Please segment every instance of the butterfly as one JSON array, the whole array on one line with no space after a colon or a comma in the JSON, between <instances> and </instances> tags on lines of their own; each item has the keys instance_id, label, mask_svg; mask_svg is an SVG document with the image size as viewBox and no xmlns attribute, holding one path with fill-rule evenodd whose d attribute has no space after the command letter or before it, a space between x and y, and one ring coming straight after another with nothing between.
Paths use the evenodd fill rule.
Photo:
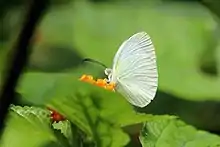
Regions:
<instances>
[{"instance_id":1,"label":"butterfly","mask_svg":"<svg viewBox=\"0 0 220 147\"><path fill-rule=\"evenodd\" d=\"M114 90L124 96L127 100L129 102L133 105L141 108L147 106L155 97L158 85L158 73L157 66L155 49L150 37L146 32L140 32L135 34L123 42L116 53L113 60L113 64L112 68L105 68L104 72L108 78L108 83L115 83L115 87Z\"/></svg>"}]
</instances>

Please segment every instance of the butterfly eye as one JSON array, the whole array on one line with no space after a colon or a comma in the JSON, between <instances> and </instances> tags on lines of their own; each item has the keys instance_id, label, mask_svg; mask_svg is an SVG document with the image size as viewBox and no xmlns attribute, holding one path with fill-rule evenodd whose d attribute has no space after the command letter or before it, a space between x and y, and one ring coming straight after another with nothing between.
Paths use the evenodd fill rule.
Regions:
<instances>
[{"instance_id":1,"label":"butterfly eye","mask_svg":"<svg viewBox=\"0 0 220 147\"><path fill-rule=\"evenodd\" d=\"M112 73L112 69L108 68L106 68L104 72L105 72L105 76L106 74L107 76L111 74Z\"/></svg>"}]
</instances>

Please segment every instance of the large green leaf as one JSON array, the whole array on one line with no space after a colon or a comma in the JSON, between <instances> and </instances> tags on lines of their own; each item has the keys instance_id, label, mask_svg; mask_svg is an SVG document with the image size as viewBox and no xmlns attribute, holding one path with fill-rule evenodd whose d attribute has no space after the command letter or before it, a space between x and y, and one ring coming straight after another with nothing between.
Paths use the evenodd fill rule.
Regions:
<instances>
[{"instance_id":1,"label":"large green leaf","mask_svg":"<svg viewBox=\"0 0 220 147\"><path fill-rule=\"evenodd\" d=\"M59 144L59 140L54 136L53 132L50 127L51 124L50 119L50 112L46 110L40 108L32 107L28 107L12 106L10 112L9 118L6 123L6 127L1 142L1 147L37 147L41 146L50 147L54 146L55 147L61 147L61 144Z\"/></svg>"},{"instance_id":2,"label":"large green leaf","mask_svg":"<svg viewBox=\"0 0 220 147\"><path fill-rule=\"evenodd\" d=\"M155 118L150 121L146 122L142 130L140 137L141 142L143 147L195 147L216 147L220 146L220 136L215 135L204 131L197 130L193 127L189 125L188 125L180 120L175 118L172 118L156 116Z\"/></svg>"},{"instance_id":3,"label":"large green leaf","mask_svg":"<svg viewBox=\"0 0 220 147\"><path fill-rule=\"evenodd\" d=\"M54 77L54 74L38 73L28 73L23 75L22 75L17 91L18 92L22 95L23 98L36 104L43 104L47 99L47 94L48 90L52 88L57 79L58 78L63 75L57 74Z\"/></svg>"},{"instance_id":4,"label":"large green leaf","mask_svg":"<svg viewBox=\"0 0 220 147\"><path fill-rule=\"evenodd\" d=\"M88 65L90 66L84 66L73 71L67 71L67 73L54 73L34 72L29 72L25 73L22 75L17 88L16 91L22 95L23 99L37 105L42 105L46 103L49 99L48 93L49 95L52 91L57 81L62 81L62 79L69 79L73 81L73 82L78 80L79 79L81 75L85 73L90 74L96 77L96 76L100 76L100 69L94 66Z\"/></svg>"}]
</instances>

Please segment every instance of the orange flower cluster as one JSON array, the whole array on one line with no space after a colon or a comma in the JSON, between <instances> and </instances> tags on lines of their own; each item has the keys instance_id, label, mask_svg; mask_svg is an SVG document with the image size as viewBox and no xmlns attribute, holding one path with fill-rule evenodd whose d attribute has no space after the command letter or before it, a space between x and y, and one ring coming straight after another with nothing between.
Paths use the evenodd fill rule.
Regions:
<instances>
[{"instance_id":1,"label":"orange flower cluster","mask_svg":"<svg viewBox=\"0 0 220 147\"><path fill-rule=\"evenodd\" d=\"M94 76L88 75L82 75L80 79L80 81L82 81L90 83L95 85L106 89L112 91L114 91L115 85L115 83L107 83L106 79L98 79L96 80L92 77Z\"/></svg>"}]
</instances>

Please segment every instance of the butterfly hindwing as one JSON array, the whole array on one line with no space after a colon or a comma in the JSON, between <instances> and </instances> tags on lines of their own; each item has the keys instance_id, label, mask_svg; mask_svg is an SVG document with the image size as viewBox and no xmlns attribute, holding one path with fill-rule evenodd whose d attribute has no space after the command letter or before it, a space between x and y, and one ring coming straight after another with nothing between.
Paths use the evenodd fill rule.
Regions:
<instances>
[{"instance_id":1,"label":"butterfly hindwing","mask_svg":"<svg viewBox=\"0 0 220 147\"><path fill-rule=\"evenodd\" d=\"M139 107L143 107L149 104L150 102L155 96L158 84L158 74L156 62L156 57L154 47L150 38L148 34L144 32L140 32L132 36L127 40L123 42L115 56L113 63L112 80L117 85L116 90L120 93L132 104Z\"/></svg>"}]
</instances>

